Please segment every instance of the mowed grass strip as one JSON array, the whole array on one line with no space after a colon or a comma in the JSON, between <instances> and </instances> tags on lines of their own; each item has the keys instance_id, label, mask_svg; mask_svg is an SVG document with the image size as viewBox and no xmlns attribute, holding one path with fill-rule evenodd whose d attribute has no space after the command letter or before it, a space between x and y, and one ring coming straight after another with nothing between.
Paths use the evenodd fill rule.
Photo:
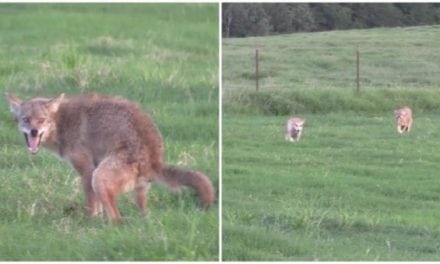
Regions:
<instances>
[{"instance_id":1,"label":"mowed grass strip","mask_svg":"<svg viewBox=\"0 0 440 264\"><path fill-rule=\"evenodd\" d=\"M418 116L412 133L400 135L395 131L393 112L386 115L366 116L338 113L323 115L309 114L304 116L306 120L303 137L299 143L284 142L283 126L288 117L266 117L250 115L224 115L223 147L224 167L223 217L224 221L223 244L224 260L440 260L439 227L438 220L440 216L440 203L438 179L440 153L439 118L435 115Z\"/></svg>"},{"instance_id":2,"label":"mowed grass strip","mask_svg":"<svg viewBox=\"0 0 440 264\"><path fill-rule=\"evenodd\" d=\"M162 133L165 144L165 159L168 163L205 172L212 180L217 191L218 183L218 4L212 4L29 4L6 4L0 4L0 85L2 92L11 92L25 99L40 96L50 97L65 93L69 95L91 92L122 96L138 103L152 116ZM96 260L138 260L212 260L218 260L218 207L216 203L210 210L201 210L196 196L190 190L174 193L156 183L149 193L148 217L142 218L130 193L119 198L119 207L125 221L121 226L113 226L104 217L92 220L84 216L84 196L79 178L66 162L60 160L44 149L34 156L28 153L24 140L12 119L6 100L0 100L0 176L2 183L0 190L0 260Z\"/></svg>"}]
</instances>

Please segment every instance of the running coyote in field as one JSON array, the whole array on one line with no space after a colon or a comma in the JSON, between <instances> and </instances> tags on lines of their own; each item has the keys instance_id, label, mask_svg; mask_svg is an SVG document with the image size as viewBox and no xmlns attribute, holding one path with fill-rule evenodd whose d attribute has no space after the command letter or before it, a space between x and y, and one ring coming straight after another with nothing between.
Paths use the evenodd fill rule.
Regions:
<instances>
[{"instance_id":1,"label":"running coyote in field","mask_svg":"<svg viewBox=\"0 0 440 264\"><path fill-rule=\"evenodd\" d=\"M305 122L306 121L302 119L297 117L296 117L289 119L287 122L285 130L285 139L288 141L294 142L295 141L299 141L300 139L303 128L303 126Z\"/></svg>"},{"instance_id":2,"label":"running coyote in field","mask_svg":"<svg viewBox=\"0 0 440 264\"><path fill-rule=\"evenodd\" d=\"M394 111L396 119L396 124L398 133L409 132L411 129L413 121L412 112L412 111L409 107L405 106Z\"/></svg>"}]
</instances>

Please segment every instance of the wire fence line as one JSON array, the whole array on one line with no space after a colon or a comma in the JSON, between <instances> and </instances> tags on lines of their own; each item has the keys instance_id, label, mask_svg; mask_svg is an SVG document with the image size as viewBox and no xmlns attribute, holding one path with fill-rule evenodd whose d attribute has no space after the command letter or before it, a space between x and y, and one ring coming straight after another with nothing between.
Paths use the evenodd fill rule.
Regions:
<instances>
[{"instance_id":1,"label":"wire fence line","mask_svg":"<svg viewBox=\"0 0 440 264\"><path fill-rule=\"evenodd\" d=\"M223 77L225 89L248 89L253 86L248 82L254 83L254 90L298 89L309 88L346 88L361 91L362 89L417 88L431 89L440 88L440 56L438 52L426 52L420 47L404 45L394 48L390 47L353 45L345 46L316 48L318 47L295 46L284 48L280 47L276 49L260 44L253 51L249 49L246 67L237 68L233 76L228 76L229 70L224 67ZM240 58L224 58L226 68L229 63L228 60L236 60Z\"/></svg>"}]
</instances>

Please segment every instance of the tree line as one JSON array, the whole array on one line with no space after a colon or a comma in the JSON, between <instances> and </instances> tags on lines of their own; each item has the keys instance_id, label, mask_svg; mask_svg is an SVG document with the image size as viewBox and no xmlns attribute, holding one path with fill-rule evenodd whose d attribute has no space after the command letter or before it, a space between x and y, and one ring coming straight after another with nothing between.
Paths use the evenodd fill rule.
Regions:
<instances>
[{"instance_id":1,"label":"tree line","mask_svg":"<svg viewBox=\"0 0 440 264\"><path fill-rule=\"evenodd\" d=\"M392 27L426 25L440 24L440 3L223 3L222 10L222 33L223 37L236 37L259 36L298 32L302 32L368 28L377 27Z\"/></svg>"}]
</instances>

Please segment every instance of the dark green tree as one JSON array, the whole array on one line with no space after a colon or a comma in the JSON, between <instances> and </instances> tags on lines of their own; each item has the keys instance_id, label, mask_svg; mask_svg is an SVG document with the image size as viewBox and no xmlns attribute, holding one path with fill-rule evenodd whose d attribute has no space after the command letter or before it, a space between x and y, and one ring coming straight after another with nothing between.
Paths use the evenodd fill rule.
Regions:
<instances>
[{"instance_id":1,"label":"dark green tree","mask_svg":"<svg viewBox=\"0 0 440 264\"><path fill-rule=\"evenodd\" d=\"M352 18L352 10L348 7L338 4L332 3L326 4L320 3L322 4L311 4L311 5L318 30L323 30L346 29L351 28L353 23Z\"/></svg>"},{"instance_id":2,"label":"dark green tree","mask_svg":"<svg viewBox=\"0 0 440 264\"><path fill-rule=\"evenodd\" d=\"M401 12L394 4L390 3L382 3L378 4L374 3L355 3L353 4L349 4L352 10L353 27L358 28L385 27L403 26L403 16Z\"/></svg>"},{"instance_id":3,"label":"dark green tree","mask_svg":"<svg viewBox=\"0 0 440 264\"><path fill-rule=\"evenodd\" d=\"M308 4L297 4L275 3L273 4L265 4L265 9L270 18L270 22L275 33L288 33L302 31L311 31L315 29L315 23L314 19L313 14Z\"/></svg>"},{"instance_id":4,"label":"dark green tree","mask_svg":"<svg viewBox=\"0 0 440 264\"><path fill-rule=\"evenodd\" d=\"M270 23L270 19L266 13L264 9L263 4L249 4L248 7L248 29L249 27L248 35L251 36L255 36L268 35L272 30L272 28Z\"/></svg>"},{"instance_id":5,"label":"dark green tree","mask_svg":"<svg viewBox=\"0 0 440 264\"><path fill-rule=\"evenodd\" d=\"M343 29L381 27L409 26L439 24L440 22L440 3L223 3L222 27L222 33L224 37L238 37L255 36L282 33L289 33L301 31L317 31Z\"/></svg>"}]
</instances>

